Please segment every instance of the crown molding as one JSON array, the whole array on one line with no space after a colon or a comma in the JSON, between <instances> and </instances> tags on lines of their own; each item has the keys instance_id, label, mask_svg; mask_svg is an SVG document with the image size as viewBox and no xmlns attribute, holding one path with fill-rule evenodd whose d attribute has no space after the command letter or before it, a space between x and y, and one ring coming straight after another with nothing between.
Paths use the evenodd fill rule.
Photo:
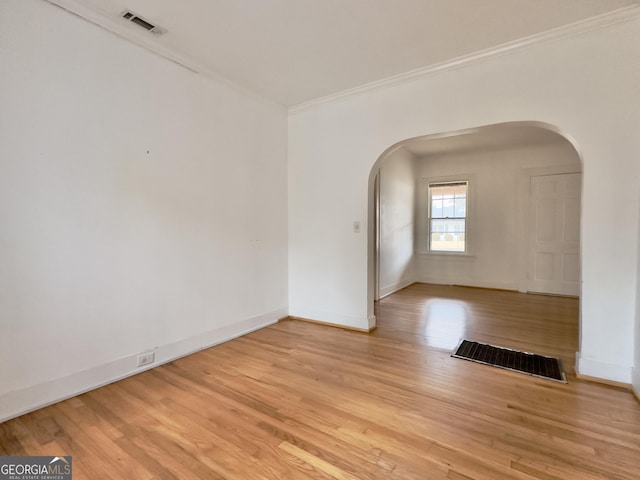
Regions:
<instances>
[{"instance_id":1,"label":"crown molding","mask_svg":"<svg viewBox=\"0 0 640 480\"><path fill-rule=\"evenodd\" d=\"M88 7L80 0L43 0L48 3L101 28L123 39L133 43L151 52L177 64L196 74L200 74L215 82L222 84L241 94L286 112L286 107L252 90L245 87L222 75L208 68L198 61L185 55L180 54L161 44L161 39L153 34L139 29L129 22L107 11L96 10Z\"/></svg>"},{"instance_id":2,"label":"crown molding","mask_svg":"<svg viewBox=\"0 0 640 480\"><path fill-rule=\"evenodd\" d=\"M290 113L294 113L327 103L357 95L370 91L407 82L441 72L463 67L504 54L554 40L581 34L640 17L640 5L636 4L529 36L455 58L345 90L288 107L282 105L208 68L197 60L180 54L161 44L155 36L137 29L131 23L114 16L111 12L94 10L80 0L43 0L62 9L179 65L195 73L200 74L218 83L223 84L237 92Z\"/></svg>"},{"instance_id":3,"label":"crown molding","mask_svg":"<svg viewBox=\"0 0 640 480\"><path fill-rule=\"evenodd\" d=\"M504 54L528 48L543 43L559 39L578 35L634 19L640 17L640 5L631 5L596 16L525 37L445 61L379 80L305 102L289 107L289 113L294 113L312 108L327 103L343 99L370 91L411 81L423 77L477 63Z\"/></svg>"}]
</instances>

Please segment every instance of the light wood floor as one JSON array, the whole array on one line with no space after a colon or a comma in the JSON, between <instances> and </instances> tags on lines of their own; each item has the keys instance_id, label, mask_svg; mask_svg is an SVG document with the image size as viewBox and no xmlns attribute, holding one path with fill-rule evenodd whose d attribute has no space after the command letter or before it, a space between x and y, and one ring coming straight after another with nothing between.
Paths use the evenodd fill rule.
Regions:
<instances>
[{"instance_id":1,"label":"light wood floor","mask_svg":"<svg viewBox=\"0 0 640 480\"><path fill-rule=\"evenodd\" d=\"M571 372L577 344L577 300L465 288L415 285L382 300L377 307L378 328L370 335L296 321L287 321L0 425L0 455L73 455L74 480L87 479L442 479L640 479L640 406L627 390L577 380ZM504 346L558 356L564 361L569 383L564 385L449 357L450 351L461 336Z\"/></svg>"}]
</instances>

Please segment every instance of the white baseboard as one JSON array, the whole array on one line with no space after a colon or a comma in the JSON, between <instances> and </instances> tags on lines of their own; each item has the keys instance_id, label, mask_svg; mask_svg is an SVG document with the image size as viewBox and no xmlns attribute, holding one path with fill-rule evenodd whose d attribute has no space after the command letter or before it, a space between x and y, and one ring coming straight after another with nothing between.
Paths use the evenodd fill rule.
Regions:
<instances>
[{"instance_id":1,"label":"white baseboard","mask_svg":"<svg viewBox=\"0 0 640 480\"><path fill-rule=\"evenodd\" d=\"M625 366L605 363L592 360L581 357L580 352L576 352L576 371L578 375L582 375L586 377L590 377L594 379L601 379L606 382L607 381L620 383L630 385L632 378L632 368Z\"/></svg>"},{"instance_id":2,"label":"white baseboard","mask_svg":"<svg viewBox=\"0 0 640 480\"><path fill-rule=\"evenodd\" d=\"M471 287L484 288L502 290L518 291L518 284L513 282L502 282L480 281L472 280L465 278L461 278L457 279L453 278L449 278L422 276L415 280L415 282L439 285L451 285Z\"/></svg>"},{"instance_id":3,"label":"white baseboard","mask_svg":"<svg viewBox=\"0 0 640 480\"><path fill-rule=\"evenodd\" d=\"M632 370L632 389L637 399L640 401L640 368L634 367Z\"/></svg>"},{"instance_id":4,"label":"white baseboard","mask_svg":"<svg viewBox=\"0 0 640 480\"><path fill-rule=\"evenodd\" d=\"M333 325L350 329L365 331L369 330L370 321L375 320L375 316L373 319L366 317L358 317L346 315L338 313L306 308L302 308L291 306L289 312L290 316L308 320L322 324Z\"/></svg>"},{"instance_id":5,"label":"white baseboard","mask_svg":"<svg viewBox=\"0 0 640 480\"><path fill-rule=\"evenodd\" d=\"M280 319L288 315L287 309L281 309L228 325L166 345L154 348L155 362L145 367L136 367L138 352L134 354L91 369L75 373L26 388L6 393L0 397L0 423L16 417L139 373L188 355L276 323Z\"/></svg>"},{"instance_id":6,"label":"white baseboard","mask_svg":"<svg viewBox=\"0 0 640 480\"><path fill-rule=\"evenodd\" d=\"M380 292L379 298L381 299L406 287L416 282L412 279L408 279L403 281L392 284L381 288L379 294Z\"/></svg>"},{"instance_id":7,"label":"white baseboard","mask_svg":"<svg viewBox=\"0 0 640 480\"><path fill-rule=\"evenodd\" d=\"M368 317L368 330L369 332L373 330L376 326L376 316L374 315L372 315Z\"/></svg>"}]
</instances>

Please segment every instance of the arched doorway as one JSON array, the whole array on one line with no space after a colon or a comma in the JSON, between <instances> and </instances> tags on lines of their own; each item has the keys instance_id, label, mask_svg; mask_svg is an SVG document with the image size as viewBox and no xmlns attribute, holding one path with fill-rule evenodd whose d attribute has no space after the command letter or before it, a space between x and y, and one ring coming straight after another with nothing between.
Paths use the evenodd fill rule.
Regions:
<instances>
[{"instance_id":1,"label":"arched doorway","mask_svg":"<svg viewBox=\"0 0 640 480\"><path fill-rule=\"evenodd\" d=\"M381 155L372 168L369 180L368 294L372 316L374 300L414 282L454 284L511 290L574 295L580 295L580 253L579 244L582 159L571 138L554 126L538 122L511 122L407 139L392 146ZM465 251L455 253L430 251L429 216L429 185L464 181L469 185L468 212ZM565 232L556 228L561 224L573 229L572 251L565 251L561 240ZM547 251L552 245L536 245L535 238L548 237L552 233L556 234L555 251ZM556 188L563 190L570 198L554 200L545 195ZM564 276L573 283L570 289L553 291L562 281L552 275ZM552 219L548 215L562 211L565 217ZM531 278L550 281L532 283ZM536 221L536 211L545 215Z\"/></svg>"}]
</instances>

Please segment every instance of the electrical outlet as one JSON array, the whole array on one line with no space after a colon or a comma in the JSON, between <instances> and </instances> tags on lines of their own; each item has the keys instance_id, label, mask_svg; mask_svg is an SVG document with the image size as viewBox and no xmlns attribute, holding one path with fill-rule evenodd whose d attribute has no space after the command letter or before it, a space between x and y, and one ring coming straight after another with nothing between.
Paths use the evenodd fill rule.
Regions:
<instances>
[{"instance_id":1,"label":"electrical outlet","mask_svg":"<svg viewBox=\"0 0 640 480\"><path fill-rule=\"evenodd\" d=\"M152 351L152 353L148 353L139 355L137 358L137 367L140 367L145 366L151 364L155 361L155 355Z\"/></svg>"}]
</instances>

